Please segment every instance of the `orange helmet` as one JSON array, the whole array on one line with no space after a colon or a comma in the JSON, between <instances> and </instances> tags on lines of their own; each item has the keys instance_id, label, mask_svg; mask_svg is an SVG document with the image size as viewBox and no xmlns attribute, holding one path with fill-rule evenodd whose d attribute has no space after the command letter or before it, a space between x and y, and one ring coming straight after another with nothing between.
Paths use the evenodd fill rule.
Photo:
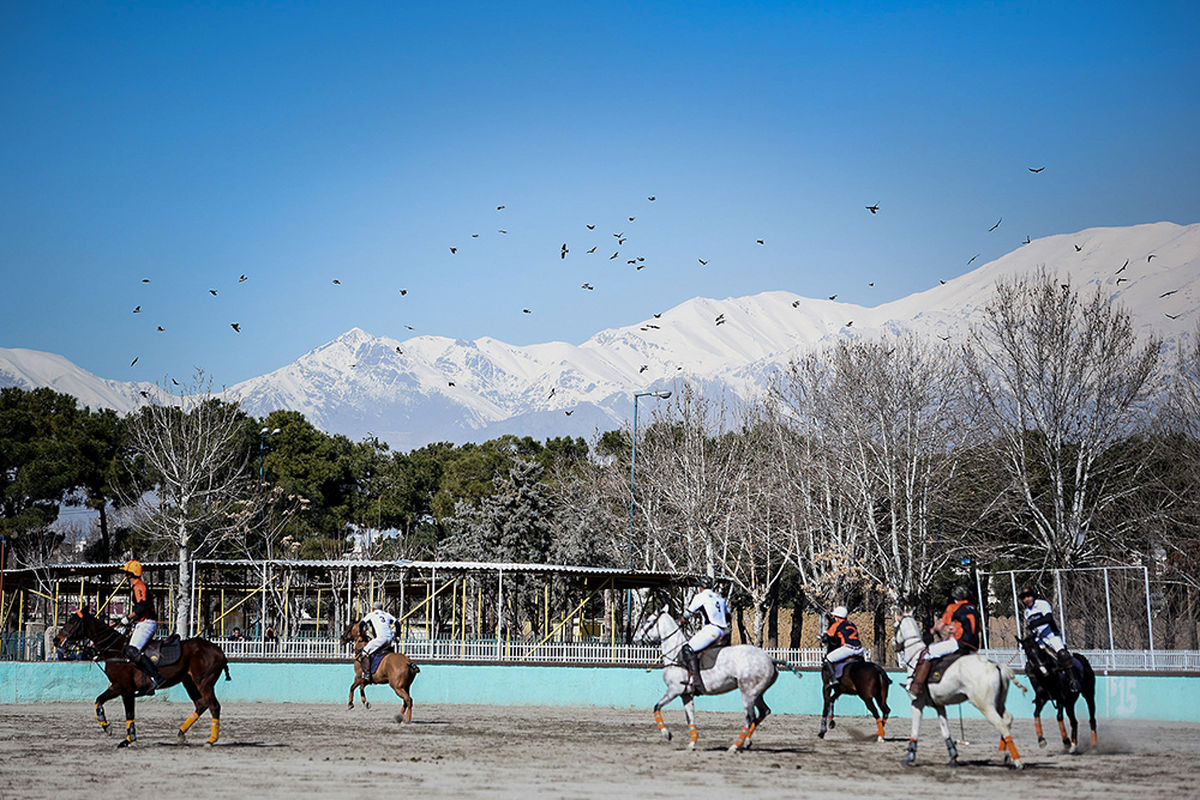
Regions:
<instances>
[{"instance_id":1,"label":"orange helmet","mask_svg":"<svg viewBox=\"0 0 1200 800\"><path fill-rule=\"evenodd\" d=\"M133 560L128 560L122 568L122 571L130 573L136 577L141 577L143 572L143 568L140 562Z\"/></svg>"}]
</instances>

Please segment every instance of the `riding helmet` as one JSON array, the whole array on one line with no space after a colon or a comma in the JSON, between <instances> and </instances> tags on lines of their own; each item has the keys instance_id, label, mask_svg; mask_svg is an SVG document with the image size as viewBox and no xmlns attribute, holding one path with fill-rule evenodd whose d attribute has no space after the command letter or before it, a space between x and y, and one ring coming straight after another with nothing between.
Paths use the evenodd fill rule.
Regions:
<instances>
[{"instance_id":1,"label":"riding helmet","mask_svg":"<svg viewBox=\"0 0 1200 800\"><path fill-rule=\"evenodd\" d=\"M839 605L833 609L830 613L832 617L844 619L848 617L848 611L847 607L843 605Z\"/></svg>"},{"instance_id":2,"label":"riding helmet","mask_svg":"<svg viewBox=\"0 0 1200 800\"><path fill-rule=\"evenodd\" d=\"M969 592L966 586L962 584L958 584L953 589L951 595L952 599L957 600L965 600L969 599Z\"/></svg>"},{"instance_id":3,"label":"riding helmet","mask_svg":"<svg viewBox=\"0 0 1200 800\"><path fill-rule=\"evenodd\" d=\"M1022 599L1025 597L1037 597L1036 592L1032 588L1028 586L1023 586L1020 590L1018 594L1018 599Z\"/></svg>"},{"instance_id":4,"label":"riding helmet","mask_svg":"<svg viewBox=\"0 0 1200 800\"><path fill-rule=\"evenodd\" d=\"M122 571L130 573L136 577L141 577L143 573L143 568L139 561L133 560L128 560L122 568Z\"/></svg>"},{"instance_id":5,"label":"riding helmet","mask_svg":"<svg viewBox=\"0 0 1200 800\"><path fill-rule=\"evenodd\" d=\"M372 607L373 610L383 610L383 603L377 600L373 602Z\"/></svg>"},{"instance_id":6,"label":"riding helmet","mask_svg":"<svg viewBox=\"0 0 1200 800\"><path fill-rule=\"evenodd\" d=\"M696 583L699 587L711 589L715 584L715 580L713 576L709 575L701 575L697 578Z\"/></svg>"}]
</instances>

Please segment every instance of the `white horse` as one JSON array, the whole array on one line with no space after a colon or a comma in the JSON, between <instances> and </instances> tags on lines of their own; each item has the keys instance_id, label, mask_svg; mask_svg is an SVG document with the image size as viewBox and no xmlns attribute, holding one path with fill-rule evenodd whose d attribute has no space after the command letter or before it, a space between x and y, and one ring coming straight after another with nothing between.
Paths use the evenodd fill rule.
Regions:
<instances>
[{"instance_id":1,"label":"white horse","mask_svg":"<svg viewBox=\"0 0 1200 800\"><path fill-rule=\"evenodd\" d=\"M745 725L729 751L734 752L749 747L751 735L771 711L763 700L764 693L775 681L778 675L776 663L767 653L751 644L721 648L712 664L700 671L705 694L721 694L736 688L740 689L745 713ZM676 697L682 697L689 734L689 749L694 749L698 739L688 670L677 662L677 657L687 640L676 621L665 607L637 630L633 640L638 643L659 643L662 655L663 679L668 690L654 708L654 717L662 736L669 742L671 735L662 718L661 709Z\"/></svg>"},{"instance_id":2,"label":"white horse","mask_svg":"<svg viewBox=\"0 0 1200 800\"><path fill-rule=\"evenodd\" d=\"M917 664L917 660L925 645L923 640L921 627L910 610L906 610L896 617L894 643L897 654L899 665L905 669L910 680Z\"/></svg>"},{"instance_id":3,"label":"white horse","mask_svg":"<svg viewBox=\"0 0 1200 800\"><path fill-rule=\"evenodd\" d=\"M910 767L915 763L919 728L924 707L931 704L935 710L950 757L949 766L957 766L957 751L946 714L946 706L970 701L1001 734L1000 750L1005 751L1005 761L1020 770L1023 766L1011 735L1012 714L1004 708L1009 683L1013 681L1024 693L1025 687L1015 681L1015 675L1008 666L995 663L978 654L969 654L959 658L946 669L940 681L928 684L920 697L912 702L912 730L907 752L902 764Z\"/></svg>"}]
</instances>

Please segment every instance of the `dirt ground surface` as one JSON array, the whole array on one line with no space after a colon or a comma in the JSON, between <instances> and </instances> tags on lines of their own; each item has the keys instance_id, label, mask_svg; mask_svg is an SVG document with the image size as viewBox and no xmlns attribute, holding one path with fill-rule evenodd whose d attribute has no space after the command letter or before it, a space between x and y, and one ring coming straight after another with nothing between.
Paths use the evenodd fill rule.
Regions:
<instances>
[{"instance_id":1,"label":"dirt ground surface","mask_svg":"<svg viewBox=\"0 0 1200 800\"><path fill-rule=\"evenodd\" d=\"M765 721L748 752L726 753L741 727L740 715L699 711L700 742L696 752L687 751L682 709L676 703L663 713L675 736L668 744L657 733L650 710L439 705L417 705L412 724L397 723L398 702L378 693L371 708L294 704L225 704L219 742L212 748L202 747L210 729L207 715L190 730L185 746L176 743L177 727L191 709L183 703L143 702L137 708L137 744L117 750L122 713L119 701L106 705L114 735L105 736L93 720L90 703L0 706L0 800L91 796L261 798L328 796L496 797L649 798L711 797L914 798L1004 797L1093 798L1103 791L1114 796L1194 797L1200 784L1200 724L1099 721L1100 745L1077 756L1062 753L1056 742L1038 749L1031 720L1017 720L1015 738L1027 767L1019 772L1003 766L994 731L983 721L967 720L959 767L951 770L934 717L924 719L917 768L901 767L910 724L907 717L891 721L886 743L874 742L874 724L864 717L844 717L824 740L817 739L815 717L775 714ZM960 723L951 709L955 736Z\"/></svg>"}]
</instances>

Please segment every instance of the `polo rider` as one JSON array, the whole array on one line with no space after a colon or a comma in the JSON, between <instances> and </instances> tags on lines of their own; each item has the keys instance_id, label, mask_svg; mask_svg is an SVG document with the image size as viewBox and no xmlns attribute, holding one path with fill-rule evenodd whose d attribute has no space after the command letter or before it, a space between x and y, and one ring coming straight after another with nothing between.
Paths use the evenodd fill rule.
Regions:
<instances>
[{"instance_id":1,"label":"polo rider","mask_svg":"<svg viewBox=\"0 0 1200 800\"><path fill-rule=\"evenodd\" d=\"M979 649L979 613L969 601L969 593L965 585L954 586L951 594L952 600L941 617L933 627L932 631L939 640L928 646L921 655L909 687L910 698L917 699L924 690L932 665L932 660L960 651L971 654Z\"/></svg>"},{"instance_id":2,"label":"polo rider","mask_svg":"<svg viewBox=\"0 0 1200 800\"><path fill-rule=\"evenodd\" d=\"M680 660L691 676L691 683L695 690L701 694L704 690L700 675L699 653L727 635L729 628L729 610L726 600L712 588L716 583L712 576L701 576L697 581L698 589L679 621L680 625L694 616L700 616L704 622L701 627L683 646L680 653Z\"/></svg>"},{"instance_id":3,"label":"polo rider","mask_svg":"<svg viewBox=\"0 0 1200 800\"><path fill-rule=\"evenodd\" d=\"M1073 657L1066 648L1054 619L1051 604L1046 600L1039 597L1031 587L1026 586L1021 589L1018 596L1024 608L1023 612L1026 629L1044 651L1054 657L1060 672L1067 682L1072 692L1079 692L1078 676L1075 671Z\"/></svg>"},{"instance_id":4,"label":"polo rider","mask_svg":"<svg viewBox=\"0 0 1200 800\"><path fill-rule=\"evenodd\" d=\"M823 672L827 683L833 683L836 678L836 664L864 654L865 649L862 645L856 626L848 620L848 609L842 604L830 611L831 623L821 638L823 644L838 644L826 654L823 665Z\"/></svg>"},{"instance_id":5,"label":"polo rider","mask_svg":"<svg viewBox=\"0 0 1200 800\"><path fill-rule=\"evenodd\" d=\"M363 648L360 656L363 674L364 678L369 682L372 678L371 662L373 655L386 646L390 645L394 638L394 631L393 627L397 621L395 617L383 609L383 604L379 601L375 601L370 612L360 622L360 636L364 638L371 637Z\"/></svg>"},{"instance_id":6,"label":"polo rider","mask_svg":"<svg viewBox=\"0 0 1200 800\"><path fill-rule=\"evenodd\" d=\"M146 673L150 682L144 693L151 696L165 680L155 665L143 651L157 628L157 616L152 595L142 578L143 568L139 561L129 559L121 569L130 577L131 595L131 606L128 614L120 620L126 625L132 623L133 627L125 654L128 659Z\"/></svg>"}]
</instances>

